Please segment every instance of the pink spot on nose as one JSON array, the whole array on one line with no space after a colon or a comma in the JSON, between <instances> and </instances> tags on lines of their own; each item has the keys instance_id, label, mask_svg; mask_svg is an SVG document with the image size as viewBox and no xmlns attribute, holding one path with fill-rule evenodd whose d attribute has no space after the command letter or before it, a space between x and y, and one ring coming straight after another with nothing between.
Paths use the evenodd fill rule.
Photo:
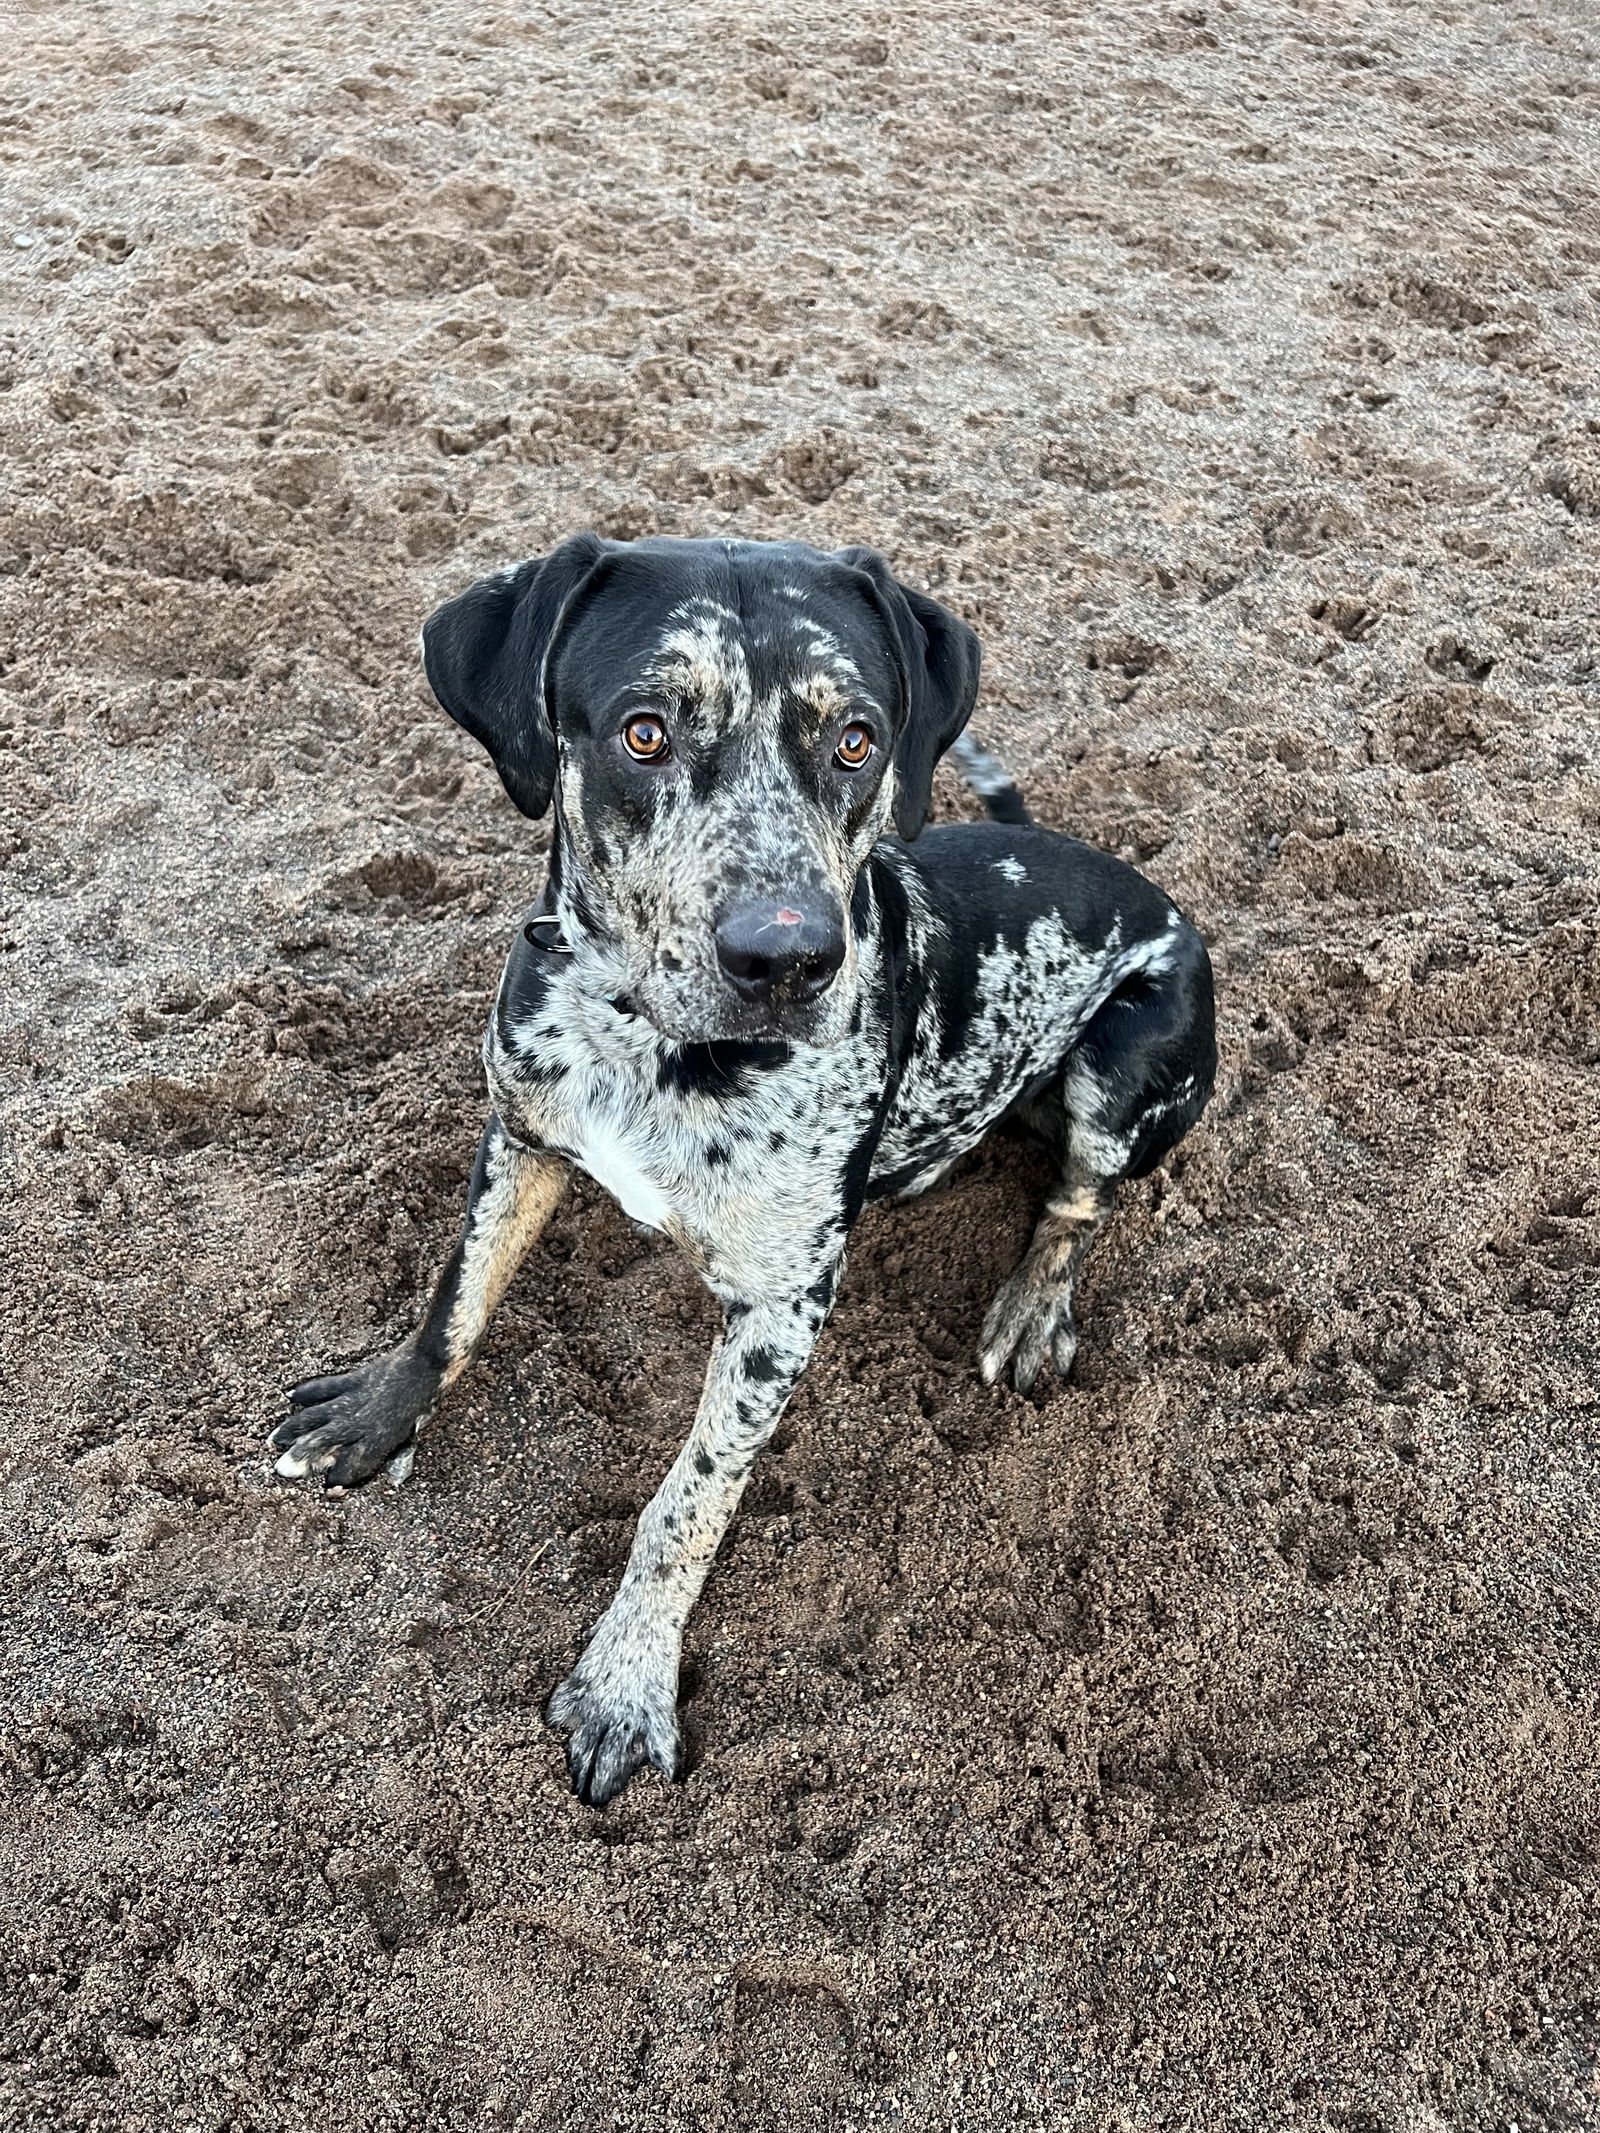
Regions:
<instances>
[{"instance_id":1,"label":"pink spot on nose","mask_svg":"<svg viewBox=\"0 0 1600 2133\"><path fill-rule=\"evenodd\" d=\"M778 909L775 915L775 922L784 926L793 926L803 923L803 913L786 908Z\"/></svg>"}]
</instances>

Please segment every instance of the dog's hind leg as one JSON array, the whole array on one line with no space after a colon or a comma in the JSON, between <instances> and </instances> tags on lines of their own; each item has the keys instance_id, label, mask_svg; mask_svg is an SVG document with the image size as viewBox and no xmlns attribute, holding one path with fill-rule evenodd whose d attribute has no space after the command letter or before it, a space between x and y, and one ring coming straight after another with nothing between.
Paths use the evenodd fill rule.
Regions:
<instances>
[{"instance_id":1,"label":"dog's hind leg","mask_svg":"<svg viewBox=\"0 0 1600 2133\"><path fill-rule=\"evenodd\" d=\"M1198 936L1181 921L1150 961L1099 1009L1065 1062L1059 1087L1067 1127L1061 1181L1046 1203L1023 1261L1000 1289L987 1315L981 1339L980 1373L987 1384L1007 1373L1018 1390L1027 1391L1047 1358L1064 1380L1078 1348L1072 1301L1079 1267L1123 1180L1145 1176L1180 1139L1203 1110L1216 1072L1210 965Z\"/></svg>"},{"instance_id":2,"label":"dog's hind leg","mask_svg":"<svg viewBox=\"0 0 1600 2133\"><path fill-rule=\"evenodd\" d=\"M397 1347L341 1373L296 1385L288 1394L295 1413L271 1434L267 1445L280 1454L275 1471L289 1479L319 1477L332 1487L367 1482L390 1461L393 1479L402 1480L409 1447L440 1391L464 1369L525 1254L543 1230L564 1191L569 1169L563 1159L513 1143L495 1117L480 1142L462 1233L437 1283L421 1327Z\"/></svg>"},{"instance_id":3,"label":"dog's hind leg","mask_svg":"<svg viewBox=\"0 0 1600 2133\"><path fill-rule=\"evenodd\" d=\"M1069 1167L1061 1186L1051 1194L1038 1221L1025 1258L998 1292L987 1314L982 1335L979 1369L985 1383L992 1384L1006 1370L1018 1391L1029 1390L1047 1357L1063 1380L1070 1372L1078 1344L1072 1302L1078 1268L1100 1225L1112 1208L1115 1183Z\"/></svg>"},{"instance_id":4,"label":"dog's hind leg","mask_svg":"<svg viewBox=\"0 0 1600 2133\"><path fill-rule=\"evenodd\" d=\"M598 1808L612 1798L647 1761L672 1778L678 1769L677 1687L683 1631L758 1455L771 1437L830 1309L842 1256L842 1226L834 1253L819 1263L809 1287L795 1294L727 1305L726 1327L711 1358L696 1419L679 1456L640 1519L623 1581L572 1673L551 1696L547 1720L570 1734L566 1753L574 1788L584 1803Z\"/></svg>"}]
</instances>

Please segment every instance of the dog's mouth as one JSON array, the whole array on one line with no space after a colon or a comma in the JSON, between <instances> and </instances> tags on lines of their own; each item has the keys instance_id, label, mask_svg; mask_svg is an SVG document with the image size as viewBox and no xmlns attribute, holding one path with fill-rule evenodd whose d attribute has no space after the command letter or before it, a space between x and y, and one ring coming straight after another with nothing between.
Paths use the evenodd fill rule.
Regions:
<instances>
[{"instance_id":1,"label":"dog's mouth","mask_svg":"<svg viewBox=\"0 0 1600 2133\"><path fill-rule=\"evenodd\" d=\"M683 1046L714 1043L791 1043L827 1049L842 1039L848 1019L847 985L837 985L806 999L751 1001L715 981L706 987L646 981L628 986L611 997L616 1012L639 1019L665 1041Z\"/></svg>"},{"instance_id":2,"label":"dog's mouth","mask_svg":"<svg viewBox=\"0 0 1600 2133\"><path fill-rule=\"evenodd\" d=\"M829 1047L843 1035L842 986L833 986L799 999L774 997L754 1002L714 976L697 980L676 956L663 958L641 976L610 973L615 989L608 989L604 976L596 990L620 1020L641 1023L664 1041L682 1046L715 1043L796 1043ZM573 952L543 931L533 937L542 948Z\"/></svg>"},{"instance_id":3,"label":"dog's mouth","mask_svg":"<svg viewBox=\"0 0 1600 2133\"><path fill-rule=\"evenodd\" d=\"M644 1023L662 1040L684 1046L714 1043L758 1043L782 1042L814 1044L831 1041L820 1036L824 1020L815 1010L774 1010L757 1013L744 1008L720 1016L676 1014L646 1007L635 995L621 995L611 1003L619 1012Z\"/></svg>"},{"instance_id":4,"label":"dog's mouth","mask_svg":"<svg viewBox=\"0 0 1600 2133\"><path fill-rule=\"evenodd\" d=\"M814 891L769 896L709 922L705 916L637 928L614 923L608 930L567 921L566 938L582 964L583 989L607 1002L616 1017L675 1045L782 1043L829 1050L846 1036L862 976L854 929L835 899ZM539 946L552 945L547 933L538 934Z\"/></svg>"}]
</instances>

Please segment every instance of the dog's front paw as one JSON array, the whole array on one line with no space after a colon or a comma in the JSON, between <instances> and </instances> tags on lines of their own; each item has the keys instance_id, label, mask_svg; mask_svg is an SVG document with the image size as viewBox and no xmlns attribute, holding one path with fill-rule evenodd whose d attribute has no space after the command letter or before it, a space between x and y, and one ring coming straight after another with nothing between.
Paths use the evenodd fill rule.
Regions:
<instances>
[{"instance_id":1,"label":"dog's front paw","mask_svg":"<svg viewBox=\"0 0 1600 2133\"><path fill-rule=\"evenodd\" d=\"M676 1712L677 1662L675 1650L608 1637L603 1624L571 1675L555 1691L545 1712L548 1724L568 1732L567 1759L574 1790L586 1805L599 1809L618 1794L648 1762L670 1780L678 1775L680 1748Z\"/></svg>"},{"instance_id":2,"label":"dog's front paw","mask_svg":"<svg viewBox=\"0 0 1600 2133\"><path fill-rule=\"evenodd\" d=\"M1017 1392L1029 1391L1047 1357L1064 1383L1071 1370L1078 1346L1071 1307L1071 1290L1058 1283L1044 1284L1030 1278L1024 1266L1003 1285L987 1315L982 1333L979 1368L984 1383L992 1385L1007 1371Z\"/></svg>"},{"instance_id":3,"label":"dog's front paw","mask_svg":"<svg viewBox=\"0 0 1600 2133\"><path fill-rule=\"evenodd\" d=\"M268 1448L280 1453L275 1472L289 1479L319 1477L329 1486L354 1486L370 1480L410 1444L432 1404L441 1382L438 1370L408 1347L402 1347L339 1375L311 1380L291 1388L289 1400L297 1412L268 1436Z\"/></svg>"}]
</instances>

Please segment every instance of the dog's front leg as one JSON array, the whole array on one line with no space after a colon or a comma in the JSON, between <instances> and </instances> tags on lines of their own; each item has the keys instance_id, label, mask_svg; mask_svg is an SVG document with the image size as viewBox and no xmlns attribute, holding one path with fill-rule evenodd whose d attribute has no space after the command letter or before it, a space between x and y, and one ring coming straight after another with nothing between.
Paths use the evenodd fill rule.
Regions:
<instances>
[{"instance_id":1,"label":"dog's front leg","mask_svg":"<svg viewBox=\"0 0 1600 2133\"><path fill-rule=\"evenodd\" d=\"M665 1481L641 1516L622 1583L573 1672L554 1693L546 1713L551 1724L569 1731L568 1762L575 1790L588 1806L604 1806L647 1761L671 1778L678 1769L677 1683L683 1629L739 1501L754 1462L774 1431L831 1306L838 1269L837 1259L802 1293L777 1300L728 1303L725 1328L711 1359L693 1429Z\"/></svg>"},{"instance_id":2,"label":"dog's front leg","mask_svg":"<svg viewBox=\"0 0 1600 2133\"><path fill-rule=\"evenodd\" d=\"M462 1233L436 1285L423 1323L407 1340L345 1372L295 1385L288 1397L296 1412L267 1438L270 1449L280 1452L276 1472L293 1480L315 1475L336 1486L364 1483L411 1443L441 1390L464 1369L524 1255L545 1227L565 1188L570 1169L562 1158L514 1143L494 1117L481 1139Z\"/></svg>"}]
</instances>

